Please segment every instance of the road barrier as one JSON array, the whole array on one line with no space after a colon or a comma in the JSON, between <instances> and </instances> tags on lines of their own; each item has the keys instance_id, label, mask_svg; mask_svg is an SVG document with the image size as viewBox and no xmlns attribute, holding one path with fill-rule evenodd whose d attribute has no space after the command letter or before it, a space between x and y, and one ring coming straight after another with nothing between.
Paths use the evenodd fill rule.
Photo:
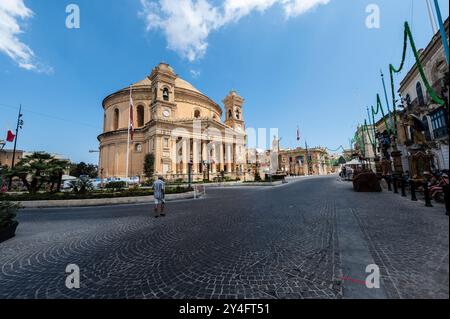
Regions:
<instances>
[{"instance_id":1,"label":"road barrier","mask_svg":"<svg viewBox=\"0 0 450 319\"><path fill-rule=\"evenodd\" d=\"M399 177L387 175L382 177L387 183L388 191L392 191L393 193L398 194L399 192L399 185L401 190L401 197L408 197L407 188L409 188L410 196L411 201L418 201L417 196L418 189L420 186L422 190L418 190L423 194L423 199L425 203L425 207L433 207L428 181L419 182L409 179L409 180L403 176ZM445 205L446 215L448 215L450 203L449 202L450 195L449 194L449 185L443 185L443 197Z\"/></svg>"}]
</instances>

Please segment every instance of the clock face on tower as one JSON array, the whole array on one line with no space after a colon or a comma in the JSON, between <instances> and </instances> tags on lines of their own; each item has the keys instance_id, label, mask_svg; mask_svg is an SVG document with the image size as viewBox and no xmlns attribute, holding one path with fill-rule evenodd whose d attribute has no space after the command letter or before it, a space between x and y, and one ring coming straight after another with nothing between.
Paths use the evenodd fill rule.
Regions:
<instances>
[{"instance_id":1,"label":"clock face on tower","mask_svg":"<svg viewBox=\"0 0 450 319\"><path fill-rule=\"evenodd\" d=\"M166 109L163 111L163 116L167 118L170 116L170 110Z\"/></svg>"},{"instance_id":2,"label":"clock face on tower","mask_svg":"<svg viewBox=\"0 0 450 319\"><path fill-rule=\"evenodd\" d=\"M236 130L238 131L242 131L242 126L239 124L236 125Z\"/></svg>"}]
</instances>

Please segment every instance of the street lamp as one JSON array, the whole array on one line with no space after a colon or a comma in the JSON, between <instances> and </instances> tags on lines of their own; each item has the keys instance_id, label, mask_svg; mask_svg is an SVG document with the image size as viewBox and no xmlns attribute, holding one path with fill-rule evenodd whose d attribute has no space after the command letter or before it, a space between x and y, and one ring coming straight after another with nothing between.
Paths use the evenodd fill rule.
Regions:
<instances>
[{"instance_id":1,"label":"street lamp","mask_svg":"<svg viewBox=\"0 0 450 319\"><path fill-rule=\"evenodd\" d=\"M191 188L192 180L192 171L193 163L192 159L191 159L188 164L188 182L189 188Z\"/></svg>"},{"instance_id":2,"label":"street lamp","mask_svg":"<svg viewBox=\"0 0 450 319\"><path fill-rule=\"evenodd\" d=\"M103 178L104 168L100 168L100 176L101 182L100 187L103 191L104 187L104 180ZM89 153L100 153L100 150L89 150Z\"/></svg>"}]
</instances>

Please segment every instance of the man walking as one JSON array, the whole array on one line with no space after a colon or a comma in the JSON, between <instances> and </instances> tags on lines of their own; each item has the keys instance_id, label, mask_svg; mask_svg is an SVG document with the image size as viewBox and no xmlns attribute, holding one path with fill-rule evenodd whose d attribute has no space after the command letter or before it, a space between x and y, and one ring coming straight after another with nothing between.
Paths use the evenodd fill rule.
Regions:
<instances>
[{"instance_id":1,"label":"man walking","mask_svg":"<svg viewBox=\"0 0 450 319\"><path fill-rule=\"evenodd\" d=\"M157 218L161 216L165 216L164 207L165 209L165 184L162 177L159 177L157 181L155 181L152 187L154 192L155 207L154 210L155 218Z\"/></svg>"}]
</instances>

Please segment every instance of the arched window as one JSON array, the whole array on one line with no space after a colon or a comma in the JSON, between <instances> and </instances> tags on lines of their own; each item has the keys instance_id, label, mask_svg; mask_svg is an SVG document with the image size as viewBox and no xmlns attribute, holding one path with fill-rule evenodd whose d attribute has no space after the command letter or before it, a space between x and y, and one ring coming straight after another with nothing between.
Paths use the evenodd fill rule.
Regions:
<instances>
[{"instance_id":1,"label":"arched window","mask_svg":"<svg viewBox=\"0 0 450 319\"><path fill-rule=\"evenodd\" d=\"M137 108L137 127L141 127L144 126L144 107L141 105L140 104Z\"/></svg>"},{"instance_id":2,"label":"arched window","mask_svg":"<svg viewBox=\"0 0 450 319\"><path fill-rule=\"evenodd\" d=\"M164 88L163 91L163 100L165 101L169 101L169 92L168 88Z\"/></svg>"},{"instance_id":3,"label":"arched window","mask_svg":"<svg viewBox=\"0 0 450 319\"><path fill-rule=\"evenodd\" d=\"M118 130L119 126L119 109L116 108L114 111L114 115L113 130Z\"/></svg>"},{"instance_id":4,"label":"arched window","mask_svg":"<svg viewBox=\"0 0 450 319\"><path fill-rule=\"evenodd\" d=\"M201 114L200 110L195 110L194 113L194 118L198 118L196 119L200 118Z\"/></svg>"},{"instance_id":5,"label":"arched window","mask_svg":"<svg viewBox=\"0 0 450 319\"><path fill-rule=\"evenodd\" d=\"M228 118L231 119L233 118L232 111L233 110L229 110L228 114Z\"/></svg>"},{"instance_id":6,"label":"arched window","mask_svg":"<svg viewBox=\"0 0 450 319\"><path fill-rule=\"evenodd\" d=\"M424 97L423 95L422 86L420 82L417 82L416 87L417 96L419 105L421 106L425 105Z\"/></svg>"},{"instance_id":7,"label":"arched window","mask_svg":"<svg viewBox=\"0 0 450 319\"><path fill-rule=\"evenodd\" d=\"M236 119L238 119L239 121L240 117L240 111L238 110L236 110Z\"/></svg>"}]
</instances>

